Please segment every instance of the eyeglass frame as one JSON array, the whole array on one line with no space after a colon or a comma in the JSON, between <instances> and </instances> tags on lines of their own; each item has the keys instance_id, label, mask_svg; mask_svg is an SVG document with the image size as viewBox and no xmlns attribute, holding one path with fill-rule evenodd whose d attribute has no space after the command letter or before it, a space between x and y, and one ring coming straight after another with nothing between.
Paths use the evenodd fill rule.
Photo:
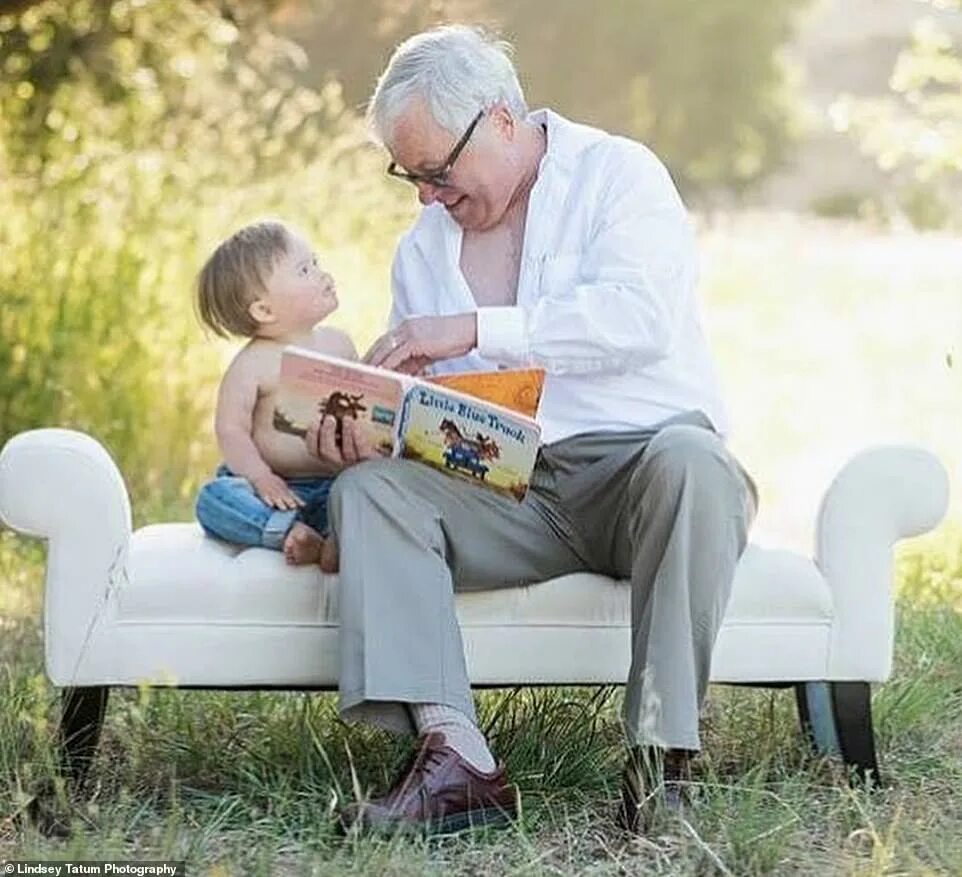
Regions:
<instances>
[{"instance_id":1,"label":"eyeglass frame","mask_svg":"<svg viewBox=\"0 0 962 877\"><path fill-rule=\"evenodd\" d=\"M395 161L391 161L386 171L389 176L406 181L414 185L427 184L436 187L443 187L449 185L447 179L457 160L470 139L476 127L484 116L486 111L482 109L477 114L465 132L452 149L441 168L436 171L422 174L414 173L399 169Z\"/></svg>"}]
</instances>

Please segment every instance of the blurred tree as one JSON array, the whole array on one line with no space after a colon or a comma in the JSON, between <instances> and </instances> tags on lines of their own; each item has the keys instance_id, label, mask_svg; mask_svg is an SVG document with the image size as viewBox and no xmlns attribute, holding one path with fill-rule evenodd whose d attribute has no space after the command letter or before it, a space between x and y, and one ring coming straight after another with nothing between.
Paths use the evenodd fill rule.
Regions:
<instances>
[{"instance_id":1,"label":"blurred tree","mask_svg":"<svg viewBox=\"0 0 962 877\"><path fill-rule=\"evenodd\" d=\"M532 106L549 105L572 118L642 139L660 154L689 195L720 186L738 194L778 165L792 137L792 90L780 49L790 38L796 14L808 0L712 0L612 0L603 4L571 0L439 0L429 3L400 0L358 0L350 5L329 0L314 0L288 16L288 32L306 47L314 70L332 74L341 84L347 106L362 107L395 44L412 33L446 20L484 23L515 44L519 70Z\"/></svg>"},{"instance_id":2,"label":"blurred tree","mask_svg":"<svg viewBox=\"0 0 962 877\"><path fill-rule=\"evenodd\" d=\"M830 107L835 130L849 133L857 139L863 151L875 158L880 168L892 173L896 203L888 207L901 211L917 228L939 228L953 220L962 221L962 211L955 207L962 185L962 48L930 17L922 17L914 28L911 42L899 55L890 78L890 97L869 100L843 95ZM923 0L933 7L962 9L962 0Z\"/></svg>"},{"instance_id":3,"label":"blurred tree","mask_svg":"<svg viewBox=\"0 0 962 877\"><path fill-rule=\"evenodd\" d=\"M295 159L302 146L341 110L335 85L321 95L304 87L296 73L307 65L306 56L293 44L279 39L268 29L268 15L277 2L260 3L150 0L74 0L64 3L43 0L18 14L0 14L0 135L10 160L21 170L36 172L66 153L83 156L85 168L97 162L104 140L122 141L126 149L147 148L174 152L201 137L212 159L229 160L232 177L262 170L271 158ZM259 113L238 111L257 100Z\"/></svg>"},{"instance_id":4,"label":"blurred tree","mask_svg":"<svg viewBox=\"0 0 962 877\"><path fill-rule=\"evenodd\" d=\"M223 350L204 344L192 311L192 278L211 244L254 215L274 212L301 224L319 243L373 241L388 254L393 234L391 204L369 181L379 178L356 118L344 112L336 83L308 89L299 75L307 61L301 48L276 34L263 5L173 0L42 0L15 14L0 14L0 253L0 441L23 429L52 423L89 430L107 443L131 478L135 497L162 503L186 497L215 448L207 422Z\"/></svg>"}]
</instances>

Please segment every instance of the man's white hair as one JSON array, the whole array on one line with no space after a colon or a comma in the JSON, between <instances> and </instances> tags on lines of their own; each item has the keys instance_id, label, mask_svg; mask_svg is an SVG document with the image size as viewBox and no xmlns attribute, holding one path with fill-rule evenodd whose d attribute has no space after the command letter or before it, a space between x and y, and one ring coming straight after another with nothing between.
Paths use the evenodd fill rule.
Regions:
<instances>
[{"instance_id":1,"label":"man's white hair","mask_svg":"<svg viewBox=\"0 0 962 877\"><path fill-rule=\"evenodd\" d=\"M461 25L449 25L436 28L410 37L398 46L378 81L368 107L367 116L373 138L383 145L390 142L394 125L411 101L419 97L425 100L435 121L455 136L462 135L478 112L505 103L518 119L527 116L527 108L516 71L510 57L511 46L480 29Z\"/></svg>"}]
</instances>

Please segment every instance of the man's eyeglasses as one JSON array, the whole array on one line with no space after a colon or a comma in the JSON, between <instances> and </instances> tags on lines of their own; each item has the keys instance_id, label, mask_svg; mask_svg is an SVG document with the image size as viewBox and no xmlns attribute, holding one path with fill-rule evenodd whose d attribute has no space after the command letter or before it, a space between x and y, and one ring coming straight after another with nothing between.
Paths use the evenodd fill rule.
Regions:
<instances>
[{"instance_id":1,"label":"man's eyeglasses","mask_svg":"<svg viewBox=\"0 0 962 877\"><path fill-rule=\"evenodd\" d=\"M460 154L466 146L476 127L486 112L482 109L475 117L465 132L456 144L440 169L421 173L411 173L400 169L393 160L387 168L387 174L393 177L404 180L415 185L426 184L437 187L446 186L448 177Z\"/></svg>"}]
</instances>

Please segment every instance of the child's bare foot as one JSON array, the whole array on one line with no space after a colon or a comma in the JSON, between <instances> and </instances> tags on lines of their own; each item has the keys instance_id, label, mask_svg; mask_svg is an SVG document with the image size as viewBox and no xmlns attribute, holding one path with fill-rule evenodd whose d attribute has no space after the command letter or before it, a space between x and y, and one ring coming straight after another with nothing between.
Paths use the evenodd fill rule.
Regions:
<instances>
[{"instance_id":1,"label":"child's bare foot","mask_svg":"<svg viewBox=\"0 0 962 877\"><path fill-rule=\"evenodd\" d=\"M288 533L283 544L283 553L288 564L297 565L316 563L321 559L321 552L324 541L323 537L309 526L301 522L295 522Z\"/></svg>"},{"instance_id":2,"label":"child's bare foot","mask_svg":"<svg viewBox=\"0 0 962 877\"><path fill-rule=\"evenodd\" d=\"M323 542L321 550L319 564L322 572L328 574L336 574L339 570L339 552L336 539L332 536L328 536Z\"/></svg>"}]
</instances>

